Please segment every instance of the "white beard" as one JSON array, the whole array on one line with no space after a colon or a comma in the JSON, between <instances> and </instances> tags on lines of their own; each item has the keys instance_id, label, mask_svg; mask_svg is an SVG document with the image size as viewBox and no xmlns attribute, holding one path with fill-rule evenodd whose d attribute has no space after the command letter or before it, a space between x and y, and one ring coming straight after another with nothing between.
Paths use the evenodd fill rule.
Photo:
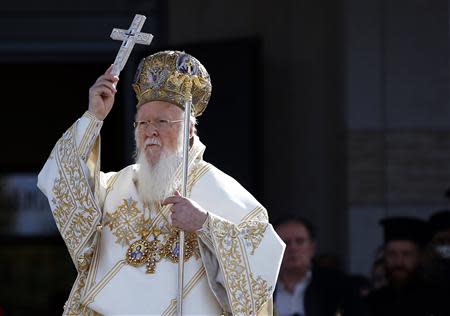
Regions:
<instances>
[{"instance_id":1,"label":"white beard","mask_svg":"<svg viewBox=\"0 0 450 316\"><path fill-rule=\"evenodd\" d=\"M169 196L173 195L176 190L180 188L180 180L175 178L175 172L180 165L182 160L182 151L169 152L166 150L161 153L159 161L152 165L148 162L144 151L139 151L136 161L138 165L137 178L138 195L142 201L150 204L159 203Z\"/></svg>"}]
</instances>

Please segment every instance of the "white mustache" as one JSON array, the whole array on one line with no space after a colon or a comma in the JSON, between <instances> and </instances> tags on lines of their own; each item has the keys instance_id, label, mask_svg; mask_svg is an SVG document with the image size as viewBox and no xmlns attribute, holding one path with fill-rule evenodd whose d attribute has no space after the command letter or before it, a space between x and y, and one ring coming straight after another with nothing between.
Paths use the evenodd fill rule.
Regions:
<instances>
[{"instance_id":1,"label":"white mustache","mask_svg":"<svg viewBox=\"0 0 450 316\"><path fill-rule=\"evenodd\" d=\"M156 145L161 146L161 143L159 139L155 138L150 138L145 141L144 146L152 145Z\"/></svg>"}]
</instances>

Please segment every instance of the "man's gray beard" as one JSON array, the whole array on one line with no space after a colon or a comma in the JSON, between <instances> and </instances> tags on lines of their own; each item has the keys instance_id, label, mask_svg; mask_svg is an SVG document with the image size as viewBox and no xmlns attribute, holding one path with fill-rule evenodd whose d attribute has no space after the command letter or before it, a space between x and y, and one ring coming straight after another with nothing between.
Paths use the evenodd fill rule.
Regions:
<instances>
[{"instance_id":1,"label":"man's gray beard","mask_svg":"<svg viewBox=\"0 0 450 316\"><path fill-rule=\"evenodd\" d=\"M182 160L182 154L180 151L170 152L166 150L162 152L158 162L152 165L148 162L145 153L140 149L136 161L139 166L137 173L137 180L138 194L141 200L141 201L149 203L161 202L169 196L173 195L176 190L180 188L180 179L176 179L175 174L177 169L180 165Z\"/></svg>"}]
</instances>

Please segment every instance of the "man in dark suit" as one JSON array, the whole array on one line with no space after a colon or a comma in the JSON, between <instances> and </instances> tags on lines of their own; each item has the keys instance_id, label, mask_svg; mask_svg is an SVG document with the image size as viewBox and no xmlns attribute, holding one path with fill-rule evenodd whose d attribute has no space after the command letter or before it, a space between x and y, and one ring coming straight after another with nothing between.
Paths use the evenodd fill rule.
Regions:
<instances>
[{"instance_id":1,"label":"man in dark suit","mask_svg":"<svg viewBox=\"0 0 450 316\"><path fill-rule=\"evenodd\" d=\"M315 229L309 221L300 217L289 217L277 223L276 231L286 244L286 248L280 272L275 295L275 309L278 316L333 316L362 315L356 293L351 291L347 276L335 270L323 268L313 264L313 259L316 249Z\"/></svg>"}]
</instances>

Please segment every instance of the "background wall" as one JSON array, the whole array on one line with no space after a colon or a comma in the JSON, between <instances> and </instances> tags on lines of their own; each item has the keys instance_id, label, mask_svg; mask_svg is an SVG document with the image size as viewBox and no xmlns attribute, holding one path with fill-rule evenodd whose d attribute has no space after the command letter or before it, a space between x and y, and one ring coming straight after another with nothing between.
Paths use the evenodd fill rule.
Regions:
<instances>
[{"instance_id":1,"label":"background wall","mask_svg":"<svg viewBox=\"0 0 450 316\"><path fill-rule=\"evenodd\" d=\"M381 231L377 224L382 217L390 215L411 215L427 219L432 211L449 206L445 193L449 186L450 166L450 146L449 68L448 1L366 1L362 3L350 0L345 5L346 54L345 93L348 139L348 210L350 270L363 273L370 269L370 259L381 242Z\"/></svg>"}]
</instances>

